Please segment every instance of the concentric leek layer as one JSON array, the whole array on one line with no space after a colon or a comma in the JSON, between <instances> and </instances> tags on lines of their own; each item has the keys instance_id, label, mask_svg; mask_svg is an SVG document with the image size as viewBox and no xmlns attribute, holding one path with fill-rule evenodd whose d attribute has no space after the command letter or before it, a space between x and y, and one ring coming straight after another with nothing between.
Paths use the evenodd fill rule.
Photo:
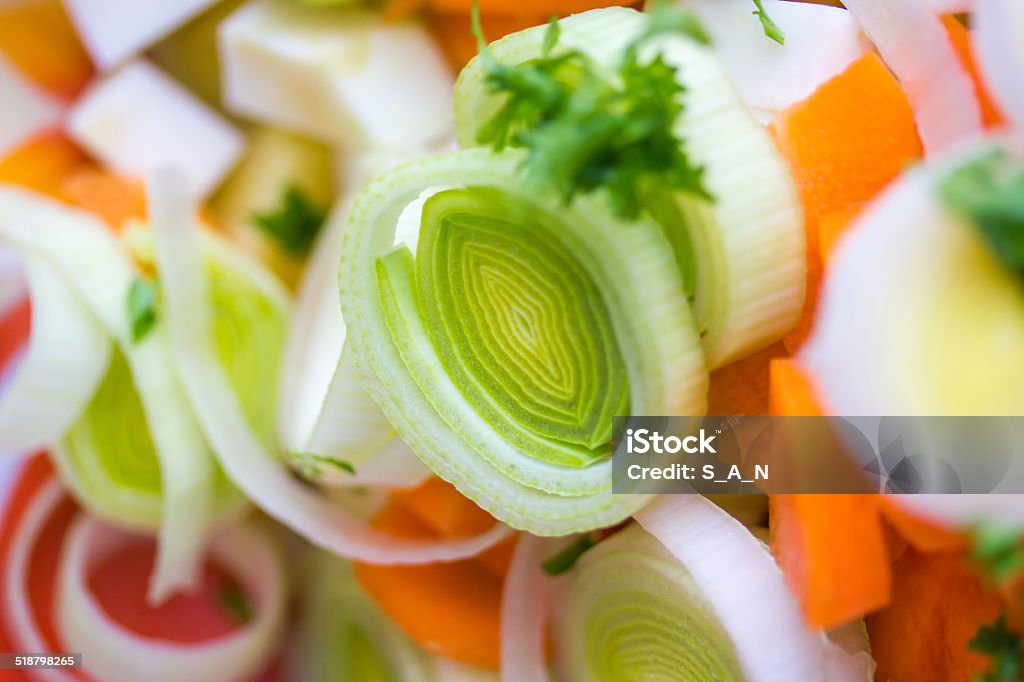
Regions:
<instances>
[{"instance_id":1,"label":"concentric leek layer","mask_svg":"<svg viewBox=\"0 0 1024 682\"><path fill-rule=\"evenodd\" d=\"M803 302L805 269L802 214L794 183L771 138L746 107L713 51L682 37L664 37L644 45L641 56L659 53L685 86L684 110L675 127L689 157L705 168L705 185L715 200L711 202L685 193L652 194L647 208L666 233L690 299L710 369L718 367L770 343L795 324ZM575 15L560 21L559 45L582 51L600 66L615 67L626 48L647 28L650 17L626 8L606 8ZM456 133L462 147L476 146L478 133L503 103L486 86L482 60L475 59L460 73L455 92ZM489 46L494 58L511 66L540 56L547 27L539 26L507 36Z\"/></svg>"},{"instance_id":2,"label":"concentric leek layer","mask_svg":"<svg viewBox=\"0 0 1024 682\"><path fill-rule=\"evenodd\" d=\"M703 359L673 256L661 229L649 219L627 225L613 218L602 203L586 198L566 207L556 200L527 195L518 171L521 155L476 149L409 164L383 175L362 193L353 208L342 251L340 277L342 306L357 359L370 378L369 390L404 439L429 466L503 521L544 535L614 524L643 502L640 498L611 495L609 447L611 416L628 413L663 414L702 412L707 379ZM401 213L428 189L436 191L423 203L418 235L403 235L396 247L395 232Z\"/></svg>"},{"instance_id":3,"label":"concentric leek layer","mask_svg":"<svg viewBox=\"0 0 1024 682\"><path fill-rule=\"evenodd\" d=\"M425 655L377 606L361 588L348 564L323 554L318 559L313 571L311 588L307 593L303 641L308 649L304 657L309 667L307 678L329 682L427 682L433 679Z\"/></svg>"},{"instance_id":4,"label":"concentric leek layer","mask_svg":"<svg viewBox=\"0 0 1024 682\"><path fill-rule=\"evenodd\" d=\"M658 541L634 525L621 532L585 555L574 571L559 624L556 649L567 678L581 682L643 682L654 680L704 682L708 680L737 681L744 679L730 641L689 573L665 551Z\"/></svg>"}]
</instances>

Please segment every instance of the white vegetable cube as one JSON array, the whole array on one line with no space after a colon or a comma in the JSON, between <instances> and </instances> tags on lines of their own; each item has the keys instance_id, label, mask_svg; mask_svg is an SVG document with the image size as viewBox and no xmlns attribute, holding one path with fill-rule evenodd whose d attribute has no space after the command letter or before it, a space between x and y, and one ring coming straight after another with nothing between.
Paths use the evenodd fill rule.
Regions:
<instances>
[{"instance_id":1,"label":"white vegetable cube","mask_svg":"<svg viewBox=\"0 0 1024 682\"><path fill-rule=\"evenodd\" d=\"M219 0L63 0L66 10L95 64L103 71L118 65L152 45Z\"/></svg>"},{"instance_id":2,"label":"white vegetable cube","mask_svg":"<svg viewBox=\"0 0 1024 682\"><path fill-rule=\"evenodd\" d=\"M232 112L299 132L349 149L429 144L452 134L452 73L428 33L418 24L383 22L378 14L356 7L308 7L292 0L256 0L238 9L219 28L224 103Z\"/></svg>"},{"instance_id":3,"label":"white vegetable cube","mask_svg":"<svg viewBox=\"0 0 1024 682\"><path fill-rule=\"evenodd\" d=\"M78 102L68 117L68 130L76 141L117 172L141 178L159 166L170 165L178 167L186 174L196 196L204 197L217 186L237 161L243 149L243 137L231 125L157 68L145 61L137 61L116 72L89 90Z\"/></svg>"},{"instance_id":4,"label":"white vegetable cube","mask_svg":"<svg viewBox=\"0 0 1024 682\"><path fill-rule=\"evenodd\" d=\"M53 99L33 85L0 55L0 159L36 134L57 123L61 115L61 106Z\"/></svg>"}]
</instances>

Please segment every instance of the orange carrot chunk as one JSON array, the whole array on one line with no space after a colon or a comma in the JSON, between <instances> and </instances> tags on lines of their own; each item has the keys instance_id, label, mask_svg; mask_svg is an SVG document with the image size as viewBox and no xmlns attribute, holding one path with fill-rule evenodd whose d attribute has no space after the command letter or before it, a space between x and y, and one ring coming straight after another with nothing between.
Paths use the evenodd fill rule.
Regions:
<instances>
[{"instance_id":1,"label":"orange carrot chunk","mask_svg":"<svg viewBox=\"0 0 1024 682\"><path fill-rule=\"evenodd\" d=\"M395 493L394 500L416 515L419 521L432 531L440 535L449 537L474 535L485 531L496 523L494 518L456 490L451 484L433 476L428 481L413 489Z\"/></svg>"},{"instance_id":2,"label":"orange carrot chunk","mask_svg":"<svg viewBox=\"0 0 1024 682\"><path fill-rule=\"evenodd\" d=\"M976 62L971 44L970 34L964 24L951 15L943 16L943 21L954 47L961 62L973 81L981 109L983 123L990 128L999 127L1005 123L1004 117L992 98L981 75Z\"/></svg>"},{"instance_id":3,"label":"orange carrot chunk","mask_svg":"<svg viewBox=\"0 0 1024 682\"><path fill-rule=\"evenodd\" d=\"M988 588L968 565L962 553L921 554L908 547L893 565L893 601L889 607L868 617L867 622L873 656L878 664L875 680L886 681L918 680L951 681L971 680L987 669L988 659L970 650L969 643L981 625L994 622L1000 611L999 598L996 592Z\"/></svg>"},{"instance_id":4,"label":"orange carrot chunk","mask_svg":"<svg viewBox=\"0 0 1024 682\"><path fill-rule=\"evenodd\" d=\"M114 230L120 230L126 221L133 218L143 220L146 216L145 192L141 183L98 168L84 168L71 174L61 183L60 197L69 203L92 213L103 219Z\"/></svg>"},{"instance_id":5,"label":"orange carrot chunk","mask_svg":"<svg viewBox=\"0 0 1024 682\"><path fill-rule=\"evenodd\" d=\"M70 100L80 92L93 74L92 64L59 0L39 0L28 2L0 3L0 52L31 80L59 97Z\"/></svg>"},{"instance_id":6,"label":"orange carrot chunk","mask_svg":"<svg viewBox=\"0 0 1024 682\"><path fill-rule=\"evenodd\" d=\"M17 184L55 197L59 196L64 181L72 172L89 164L88 158L77 146L61 133L55 131L42 134L30 140L0 160L0 182Z\"/></svg>"},{"instance_id":7,"label":"orange carrot chunk","mask_svg":"<svg viewBox=\"0 0 1024 682\"><path fill-rule=\"evenodd\" d=\"M922 149L909 103L898 83L876 54L868 53L852 64L842 73L823 85L808 98L780 114L771 127L779 149L788 162L799 189L806 217L808 273L807 301L799 324L785 339L787 349L793 353L808 335L814 316L822 267L818 233L821 217L836 211L844 211L870 200L911 162L921 157Z\"/></svg>"},{"instance_id":8,"label":"orange carrot chunk","mask_svg":"<svg viewBox=\"0 0 1024 682\"><path fill-rule=\"evenodd\" d=\"M774 359L787 356L785 349L781 342L772 345L754 354L711 372L708 399L708 414L720 416L737 415L765 415L769 413L769 372L770 364Z\"/></svg>"},{"instance_id":9,"label":"orange carrot chunk","mask_svg":"<svg viewBox=\"0 0 1024 682\"><path fill-rule=\"evenodd\" d=\"M502 580L490 569L474 560L409 566L379 566L359 563L355 567L356 575L363 587L408 636L427 651L479 666L497 669L500 661L500 623ZM412 512L396 503L392 503L372 521L375 528L403 536L434 537L433 532Z\"/></svg>"}]
</instances>

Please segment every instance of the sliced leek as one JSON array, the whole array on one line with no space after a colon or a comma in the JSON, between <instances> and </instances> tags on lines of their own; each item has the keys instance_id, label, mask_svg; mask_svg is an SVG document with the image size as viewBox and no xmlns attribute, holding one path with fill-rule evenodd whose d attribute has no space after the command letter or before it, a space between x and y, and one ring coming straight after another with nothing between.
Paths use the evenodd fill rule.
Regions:
<instances>
[{"instance_id":1,"label":"sliced leek","mask_svg":"<svg viewBox=\"0 0 1024 682\"><path fill-rule=\"evenodd\" d=\"M681 36L654 39L642 47L640 55L657 53L675 69L685 88L683 113L676 125L678 136L685 141L687 155L705 168L704 183L715 200L709 201L680 192L651 200L647 208L664 229L676 255L702 338L709 368L716 368L773 342L796 323L804 296L804 242L801 209L794 184L770 137L749 111L713 51ZM582 13L560 21L559 45L579 50L606 69L619 61L625 49L647 28L650 17L625 8L609 8ZM478 134L503 102L486 88L484 63L477 57L460 73L455 92L457 136L462 147L476 146ZM541 56L547 28L540 26L507 36L490 45L490 53L504 65L518 64Z\"/></svg>"},{"instance_id":2,"label":"sliced leek","mask_svg":"<svg viewBox=\"0 0 1024 682\"><path fill-rule=\"evenodd\" d=\"M643 496L612 496L608 445L610 417L616 414L691 414L703 412L707 378L700 346L671 251L659 226L646 219L626 224L612 217L599 196L586 197L565 208L555 199L531 196L518 171L521 155L474 149L407 164L378 177L356 200L345 235L340 270L341 304L360 366L368 374L368 389L405 441L436 472L498 518L538 534L559 534L616 523L644 503ZM435 193L422 202L418 235L395 237L401 215L429 189Z\"/></svg>"},{"instance_id":3,"label":"sliced leek","mask_svg":"<svg viewBox=\"0 0 1024 682\"><path fill-rule=\"evenodd\" d=\"M119 501L119 482L132 473L121 465L124 449L134 448L141 433L148 432L159 464L160 494L160 550L150 586L150 598L159 602L176 588L195 584L197 568L214 501L216 469L175 377L159 326L143 340L133 344L126 303L129 290L138 273L125 250L112 233L94 217L23 190L3 186L0 190L0 235L25 255L42 257L57 270L116 344L125 364L112 360L110 367L116 373L126 364L129 371L115 376L120 385L106 385L108 389L137 395L146 427L130 426L119 418L125 415L117 404L113 423L89 431L89 446L80 452L81 461L65 457L73 446L70 437L53 449L60 469L86 506L100 512L109 511L108 518L122 524L142 526L148 519L135 517L136 507L111 509L107 492ZM153 468L141 472L142 488L152 482ZM89 477L81 476L73 461L87 462ZM82 446L82 433L72 426L76 444ZM98 417L91 408L84 413L83 420ZM102 423L113 415L103 413L95 420ZM149 522L156 515L149 510Z\"/></svg>"}]
</instances>

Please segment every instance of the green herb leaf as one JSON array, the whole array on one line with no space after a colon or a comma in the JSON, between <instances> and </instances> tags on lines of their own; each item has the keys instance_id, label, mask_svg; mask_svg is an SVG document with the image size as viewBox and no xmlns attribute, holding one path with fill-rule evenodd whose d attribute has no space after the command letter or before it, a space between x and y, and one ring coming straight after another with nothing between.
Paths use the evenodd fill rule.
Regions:
<instances>
[{"instance_id":1,"label":"green herb leaf","mask_svg":"<svg viewBox=\"0 0 1024 682\"><path fill-rule=\"evenodd\" d=\"M976 677L977 682L1020 682L1024 677L1021 662L1021 658L1024 651L1020 634L1008 629L1004 615L1000 615L993 624L981 626L969 644L970 649L987 656L991 659L991 671Z\"/></svg>"},{"instance_id":2,"label":"green herb leaf","mask_svg":"<svg viewBox=\"0 0 1024 682\"><path fill-rule=\"evenodd\" d=\"M249 622L253 615L252 608L246 595L242 589L237 585L233 583L226 583L218 591L218 601L223 611L236 621L243 624Z\"/></svg>"},{"instance_id":3,"label":"green herb leaf","mask_svg":"<svg viewBox=\"0 0 1024 682\"><path fill-rule=\"evenodd\" d=\"M559 28L552 22L544 39L541 57L511 67L494 60L486 45L476 8L472 16L488 89L506 95L504 104L478 132L478 143L500 150L506 147L526 148L525 172L530 182L541 188L553 188L568 205L577 194L605 190L616 214L628 220L637 217L650 193L679 190L711 199L703 184L703 169L691 161L674 129L682 110L684 89L676 77L676 70L659 55L642 61L638 56L639 48L654 36L680 33L706 43L708 36L690 14L665 6L658 7L647 30L627 48L615 73L606 71L577 49L558 50Z\"/></svg>"},{"instance_id":4,"label":"green herb leaf","mask_svg":"<svg viewBox=\"0 0 1024 682\"><path fill-rule=\"evenodd\" d=\"M253 221L278 243L281 248L293 256L302 257L307 255L326 218L326 212L313 204L302 190L295 186L289 186L284 192L279 206L275 211L253 215Z\"/></svg>"},{"instance_id":5,"label":"green herb leaf","mask_svg":"<svg viewBox=\"0 0 1024 682\"><path fill-rule=\"evenodd\" d=\"M972 533L971 557L977 562L981 564L995 581L1001 582L1017 574L1024 566L1024 544L1019 529L1009 525L989 522L977 525Z\"/></svg>"},{"instance_id":6,"label":"green herb leaf","mask_svg":"<svg viewBox=\"0 0 1024 682\"><path fill-rule=\"evenodd\" d=\"M140 277L138 277L131 283L128 293L126 304L131 326L131 339L133 343L138 343L152 330L158 320L157 306L159 295L159 285L157 281Z\"/></svg>"},{"instance_id":7,"label":"green herb leaf","mask_svg":"<svg viewBox=\"0 0 1024 682\"><path fill-rule=\"evenodd\" d=\"M305 452L291 452L287 454L301 477L311 481L321 475L322 465L328 465L342 470L352 475L356 475L356 469L350 462L337 458Z\"/></svg>"},{"instance_id":8,"label":"green herb leaf","mask_svg":"<svg viewBox=\"0 0 1024 682\"><path fill-rule=\"evenodd\" d=\"M596 543L592 535L588 534L579 537L570 545L560 552L543 562L542 567L545 573L551 576L558 576L570 570L584 553L595 545Z\"/></svg>"},{"instance_id":9,"label":"green herb leaf","mask_svg":"<svg viewBox=\"0 0 1024 682\"><path fill-rule=\"evenodd\" d=\"M977 227L994 256L1011 274L1024 284L1024 166L1010 158L1001 150L994 150L964 163L949 174L939 186L940 196L949 207L969 220Z\"/></svg>"},{"instance_id":10,"label":"green herb leaf","mask_svg":"<svg viewBox=\"0 0 1024 682\"><path fill-rule=\"evenodd\" d=\"M753 0L757 8L753 14L760 19L765 35L779 44L784 46L785 40L785 33L770 17L764 8L762 0Z\"/></svg>"}]
</instances>

